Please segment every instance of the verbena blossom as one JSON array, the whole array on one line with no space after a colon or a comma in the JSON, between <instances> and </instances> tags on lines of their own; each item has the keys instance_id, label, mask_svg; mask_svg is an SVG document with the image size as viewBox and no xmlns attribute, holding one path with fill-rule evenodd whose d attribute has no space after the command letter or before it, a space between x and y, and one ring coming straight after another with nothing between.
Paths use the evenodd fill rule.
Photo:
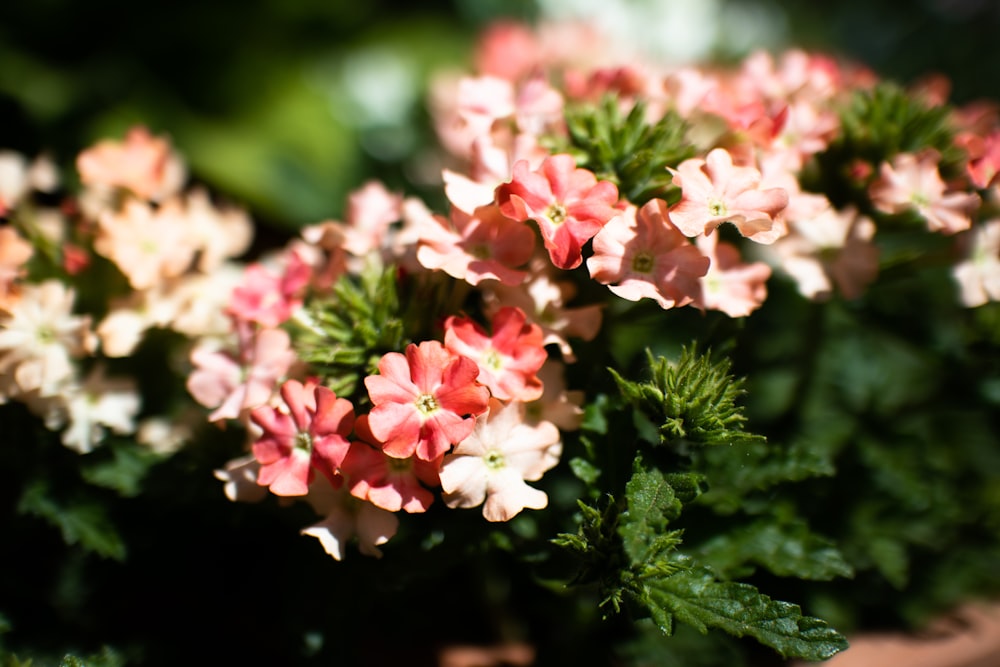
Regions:
<instances>
[{"instance_id":1,"label":"verbena blossom","mask_svg":"<svg viewBox=\"0 0 1000 667\"><path fill-rule=\"evenodd\" d=\"M251 420L262 429L263 433L252 445L253 454L261 465L257 479L258 484L269 487L272 493L283 496L298 496L306 494L317 469L333 483L350 445L347 438L354 426L354 409L350 401L336 396L332 390L310 381L305 384L293 379L285 382L280 391L284 407L259 406L251 411Z\"/></svg>"},{"instance_id":2,"label":"verbena blossom","mask_svg":"<svg viewBox=\"0 0 1000 667\"><path fill-rule=\"evenodd\" d=\"M0 311L0 376L8 376L12 383L8 390L21 394L35 391L42 397L57 394L63 385L73 377L76 370L75 360L93 353L96 341L90 329L90 316L73 314L75 292L58 280L48 280L38 284L25 285L19 300Z\"/></svg>"},{"instance_id":3,"label":"verbena blossom","mask_svg":"<svg viewBox=\"0 0 1000 667\"><path fill-rule=\"evenodd\" d=\"M800 293L811 299L826 299L836 289L844 298L851 299L859 297L867 286L877 278L879 253L873 242L876 227L870 218L859 215L853 207L841 211L829 206L817 215L800 218L790 224L790 233L773 246L781 268L795 280Z\"/></svg>"},{"instance_id":4,"label":"verbena blossom","mask_svg":"<svg viewBox=\"0 0 1000 667\"><path fill-rule=\"evenodd\" d=\"M67 425L60 437L64 445L80 453L90 452L103 440L108 429L119 436L135 432L135 419L141 406L141 400L133 378L106 378L102 366L95 366L82 384L72 384L62 391L62 415Z\"/></svg>"},{"instance_id":5,"label":"verbena blossom","mask_svg":"<svg viewBox=\"0 0 1000 667\"><path fill-rule=\"evenodd\" d=\"M609 222L594 238L594 254L586 262L592 279L608 286L613 293L622 298L635 301L645 298L653 299L664 309L686 305L699 294L699 278L708 271L709 261L670 220L664 200L652 199L637 211L634 206Z\"/></svg>"},{"instance_id":6,"label":"verbena blossom","mask_svg":"<svg viewBox=\"0 0 1000 667\"><path fill-rule=\"evenodd\" d=\"M140 290L152 287L163 280L179 276L191 266L197 250L186 216L179 202L174 199L156 209L146 202L130 198L120 211L108 209L103 212L98 221L98 230L94 245L96 252L109 259L120 269L134 289Z\"/></svg>"},{"instance_id":7,"label":"verbena blossom","mask_svg":"<svg viewBox=\"0 0 1000 667\"><path fill-rule=\"evenodd\" d=\"M33 254L33 248L31 244L20 236L14 228L9 226L0 226L0 309L11 303L16 299L19 291L18 281L26 275L27 271L26 264Z\"/></svg>"},{"instance_id":8,"label":"verbena blossom","mask_svg":"<svg viewBox=\"0 0 1000 667\"><path fill-rule=\"evenodd\" d=\"M881 163L878 179L869 187L869 194L876 208L886 213L896 214L912 209L927 221L928 230L951 234L967 229L971 226L971 216L981 203L978 194L962 191L949 191L938 170L940 155L932 149L926 149L919 154L905 153L896 154L891 163Z\"/></svg>"},{"instance_id":9,"label":"verbena blossom","mask_svg":"<svg viewBox=\"0 0 1000 667\"><path fill-rule=\"evenodd\" d=\"M364 381L373 405L368 424L372 433L383 445L383 451L396 458L416 457L426 461L434 461L470 433L474 426L474 417L486 410L490 390L475 380L481 371L473 359L453 354L437 341L425 341L408 345L404 354L390 352L383 356L378 365L379 374L366 377Z\"/></svg>"},{"instance_id":10,"label":"verbena blossom","mask_svg":"<svg viewBox=\"0 0 1000 667\"><path fill-rule=\"evenodd\" d=\"M531 228L502 214L496 205L477 207L471 214L452 206L449 219L425 210L415 222L420 239L416 257L423 267L433 270L440 270L457 279L476 285L486 280L496 280L509 285L519 284L527 274L517 268L525 265L534 253L535 236ZM410 207L409 212L420 215L418 208Z\"/></svg>"},{"instance_id":11,"label":"verbena blossom","mask_svg":"<svg viewBox=\"0 0 1000 667\"><path fill-rule=\"evenodd\" d=\"M585 392L581 390L567 390L564 374L564 363L549 359L537 373L544 387L543 394L538 399L525 403L525 422L531 424L536 424L545 421L553 423L562 431L576 431L580 426L584 416L583 404L585 400Z\"/></svg>"},{"instance_id":12,"label":"verbena blossom","mask_svg":"<svg viewBox=\"0 0 1000 667\"><path fill-rule=\"evenodd\" d=\"M959 298L966 307L978 307L990 301L1000 301L1000 220L993 219L976 226L965 239L965 257L953 267L952 273L959 286Z\"/></svg>"},{"instance_id":13,"label":"verbena blossom","mask_svg":"<svg viewBox=\"0 0 1000 667\"><path fill-rule=\"evenodd\" d=\"M477 419L475 430L455 448L454 452L445 457L440 476L445 502L449 507L469 508L483 505L483 516L490 521L508 521L526 508L542 509L547 506L548 498L545 492L528 485L525 481L536 481L558 462L562 448L559 430L551 423L544 421L531 426L523 420L523 405L517 402L505 404L493 398L488 412Z\"/></svg>"},{"instance_id":14,"label":"verbena blossom","mask_svg":"<svg viewBox=\"0 0 1000 667\"><path fill-rule=\"evenodd\" d=\"M243 325L239 327L240 345L237 354L218 349L210 339L200 343L189 354L193 369L186 382L187 389L199 404L215 410L208 416L210 421L241 418L244 412L265 404L269 401L279 380L283 379L297 359L288 333L281 329L258 329Z\"/></svg>"},{"instance_id":15,"label":"verbena blossom","mask_svg":"<svg viewBox=\"0 0 1000 667\"><path fill-rule=\"evenodd\" d=\"M744 317L761 306L767 297L766 281L771 277L771 268L763 262L743 263L737 246L720 241L717 234L702 236L695 240L699 249L710 261L709 271L700 279L700 292L694 303L698 308L722 311L731 317Z\"/></svg>"},{"instance_id":16,"label":"verbena blossom","mask_svg":"<svg viewBox=\"0 0 1000 667\"><path fill-rule=\"evenodd\" d=\"M306 500L318 515L325 516L322 520L301 530L301 534L314 537L319 540L325 551L336 560L344 560L346 544L356 538L359 551L365 555L380 558L383 554L377 547L386 543L398 530L399 521L395 514L352 496L344 488L336 489L324 478L317 478L310 487Z\"/></svg>"},{"instance_id":17,"label":"verbena blossom","mask_svg":"<svg viewBox=\"0 0 1000 667\"><path fill-rule=\"evenodd\" d=\"M259 263L252 264L246 269L242 283L234 289L227 312L238 319L256 323L265 328L274 328L288 320L303 303L303 293L308 284L312 274L311 269L295 251L286 254L286 264L280 272Z\"/></svg>"},{"instance_id":18,"label":"verbena blossom","mask_svg":"<svg viewBox=\"0 0 1000 667\"><path fill-rule=\"evenodd\" d=\"M715 148L704 158L690 158L671 171L674 184L682 189L682 199L670 209L670 219L687 236L692 237L701 234L709 234L722 223L729 222L735 225L742 235L760 243L773 243L780 235L780 230L775 230L775 217L788 205L788 193L782 188L759 189L761 174L755 167L734 165L729 152L721 148Z\"/></svg>"},{"instance_id":19,"label":"verbena blossom","mask_svg":"<svg viewBox=\"0 0 1000 667\"><path fill-rule=\"evenodd\" d=\"M403 458L390 457L382 451L381 446L368 427L368 415L360 415L355 424L357 439L353 441L343 462L341 471L347 481L346 485L352 495L383 509L394 512L402 510L412 514L426 511L435 497L427 487L438 486L438 472L441 460L424 461L415 457Z\"/></svg>"},{"instance_id":20,"label":"verbena blossom","mask_svg":"<svg viewBox=\"0 0 1000 667\"><path fill-rule=\"evenodd\" d=\"M76 162L82 183L87 186L106 188L122 188L130 191L143 200L160 201L179 191L186 177L186 169L182 161L173 153L169 140L153 136L145 127L134 127L128 131L124 141L104 140L80 153Z\"/></svg>"},{"instance_id":21,"label":"verbena blossom","mask_svg":"<svg viewBox=\"0 0 1000 667\"><path fill-rule=\"evenodd\" d=\"M543 335L543 345L557 345L564 360L571 363L576 358L568 338L573 337L586 341L592 340L600 330L603 304L572 306L567 305L575 296L576 288L574 282L555 280L552 264L543 259L531 263L529 277L520 286L507 286L500 284L489 285L483 292L485 314L492 318L501 308L509 306L518 308L525 312L529 320L541 328Z\"/></svg>"},{"instance_id":22,"label":"verbena blossom","mask_svg":"<svg viewBox=\"0 0 1000 667\"><path fill-rule=\"evenodd\" d=\"M503 400L531 401L541 396L543 388L537 374L547 358L541 328L528 322L524 312L514 307L502 307L492 318L492 337L479 324L469 318L452 316L445 321L445 347L454 353L474 360L479 366L478 380L488 387L493 397Z\"/></svg>"},{"instance_id":23,"label":"verbena blossom","mask_svg":"<svg viewBox=\"0 0 1000 667\"><path fill-rule=\"evenodd\" d=\"M618 200L618 188L610 181L598 181L595 175L586 169L578 168L572 156L565 154L558 154L547 157L537 171L531 171L526 160L515 163L511 181L500 185L496 191L496 200L505 215L519 221L534 220L538 226L545 246L554 265L563 269L573 269L582 262L582 248L607 222L619 212L615 207Z\"/></svg>"}]
</instances>

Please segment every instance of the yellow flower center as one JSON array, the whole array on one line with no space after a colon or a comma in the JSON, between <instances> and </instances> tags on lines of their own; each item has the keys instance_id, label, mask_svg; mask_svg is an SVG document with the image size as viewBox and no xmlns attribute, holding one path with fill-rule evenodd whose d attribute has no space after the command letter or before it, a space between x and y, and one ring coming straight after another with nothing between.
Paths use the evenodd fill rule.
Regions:
<instances>
[{"instance_id":1,"label":"yellow flower center","mask_svg":"<svg viewBox=\"0 0 1000 667\"><path fill-rule=\"evenodd\" d=\"M651 272L655 263L653 256L645 252L639 252L632 258L632 270L637 273L647 274Z\"/></svg>"},{"instance_id":2,"label":"yellow flower center","mask_svg":"<svg viewBox=\"0 0 1000 667\"><path fill-rule=\"evenodd\" d=\"M710 214L714 217L726 216L727 212L727 208L725 204L722 200L713 198L709 200L708 207Z\"/></svg>"},{"instance_id":3,"label":"yellow flower center","mask_svg":"<svg viewBox=\"0 0 1000 667\"><path fill-rule=\"evenodd\" d=\"M550 205L546 210L545 215L554 225L561 225L567 219L567 212L565 207L561 204L557 202Z\"/></svg>"},{"instance_id":4,"label":"yellow flower center","mask_svg":"<svg viewBox=\"0 0 1000 667\"><path fill-rule=\"evenodd\" d=\"M310 434L307 432L298 432L295 437L295 442L294 447L307 452L311 452L312 446L312 440Z\"/></svg>"},{"instance_id":5,"label":"yellow flower center","mask_svg":"<svg viewBox=\"0 0 1000 667\"><path fill-rule=\"evenodd\" d=\"M495 471L499 470L505 467L505 461L502 453L495 451L489 451L484 458L484 460L486 465L490 470Z\"/></svg>"},{"instance_id":6,"label":"yellow flower center","mask_svg":"<svg viewBox=\"0 0 1000 667\"><path fill-rule=\"evenodd\" d=\"M484 365L493 370L500 370L502 366L502 359L498 352L494 349L490 348L485 355L483 359Z\"/></svg>"},{"instance_id":7,"label":"yellow flower center","mask_svg":"<svg viewBox=\"0 0 1000 667\"><path fill-rule=\"evenodd\" d=\"M438 410L440 407L435 397L431 394L422 394L417 399L415 403L416 406L421 415L425 417L429 416Z\"/></svg>"}]
</instances>

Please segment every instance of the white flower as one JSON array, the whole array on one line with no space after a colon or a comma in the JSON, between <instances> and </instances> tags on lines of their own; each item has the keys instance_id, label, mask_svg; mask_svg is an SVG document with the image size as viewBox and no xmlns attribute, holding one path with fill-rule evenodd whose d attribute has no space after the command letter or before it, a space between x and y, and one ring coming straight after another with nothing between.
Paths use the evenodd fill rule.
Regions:
<instances>
[{"instance_id":1,"label":"white flower","mask_svg":"<svg viewBox=\"0 0 1000 667\"><path fill-rule=\"evenodd\" d=\"M68 425L62 434L62 441L64 445L80 453L88 453L104 439L108 428L116 434L129 434L135 431L135 418L140 408L140 397L132 380L120 378L105 379L102 367L95 367L83 384L66 392L64 402Z\"/></svg>"},{"instance_id":2,"label":"white flower","mask_svg":"<svg viewBox=\"0 0 1000 667\"><path fill-rule=\"evenodd\" d=\"M0 312L0 374L11 374L15 394L37 391L41 398L59 393L63 385L74 377L75 367L72 360L93 352L95 339L89 328L90 320L88 316L79 316L72 313L74 293L59 281L49 280L37 285L25 285L18 301Z\"/></svg>"},{"instance_id":3,"label":"white flower","mask_svg":"<svg viewBox=\"0 0 1000 667\"><path fill-rule=\"evenodd\" d=\"M508 521L525 508L542 509L547 506L547 494L524 483L537 480L558 462L562 447L560 431L551 423L545 421L532 426L524 422L524 404L513 402L506 405L493 398L489 411L478 418L474 432L459 444L444 460L440 476L445 502L449 507L474 507L484 503L483 514L488 521Z\"/></svg>"}]
</instances>

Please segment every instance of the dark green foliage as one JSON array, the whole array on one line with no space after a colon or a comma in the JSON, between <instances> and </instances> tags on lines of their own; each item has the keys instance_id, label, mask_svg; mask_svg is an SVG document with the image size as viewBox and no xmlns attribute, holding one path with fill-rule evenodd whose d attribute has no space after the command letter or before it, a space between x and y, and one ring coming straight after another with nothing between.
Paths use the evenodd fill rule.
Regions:
<instances>
[{"instance_id":1,"label":"dark green foliage","mask_svg":"<svg viewBox=\"0 0 1000 667\"><path fill-rule=\"evenodd\" d=\"M698 519L684 521L690 510L696 518L705 512L701 499L709 495L717 472L725 485L734 467L702 465L698 453L712 451L727 460L743 461L743 451L769 447L763 438L743 431L744 416L735 401L742 393L742 382L729 375L729 361L713 361L710 356L685 348L676 362L647 353L647 370L653 379L643 382L627 381L611 370L623 398L619 403L605 398L586 415L584 440L586 455L572 459L573 473L592 488L608 488L618 477L603 472L622 468L622 458L636 451L623 486L595 505L581 502L577 533L563 533L554 542L575 554L579 572L572 583L596 585L605 614L629 609L634 616L650 618L663 634L672 635L677 621L704 633L713 628L737 637L752 637L782 655L820 661L847 647L844 638L821 619L803 616L798 605L771 599L751 583L730 580L749 577L761 566L776 575L825 580L854 574L851 567L829 539L814 534L792 511L760 508L756 517L730 523L720 522L700 544ZM660 437L650 442L640 436L640 420L622 421L630 407L649 420ZM759 484L732 485L729 494L746 502L760 488ZM808 474L787 462L775 483ZM622 447L629 439L620 429L629 422L635 430L632 447ZM609 458L606 449L622 448ZM691 528L693 539L689 544L687 526ZM743 507L739 501L730 511ZM728 447L697 447L712 444ZM614 432L614 445L607 436Z\"/></svg>"},{"instance_id":2,"label":"dark green foliage","mask_svg":"<svg viewBox=\"0 0 1000 667\"><path fill-rule=\"evenodd\" d=\"M654 123L649 122L647 106L641 102L636 103L627 114L623 114L620 99L607 95L599 104L581 104L567 109L565 116L569 135L568 144L557 143L554 150L569 152L576 157L578 165L594 172L599 179L610 181L618 185L620 196L639 206L653 198L669 199L679 190L672 185L672 175L666 170L695 155L695 147L686 139L687 123L672 109Z\"/></svg>"},{"instance_id":3,"label":"dark green foliage","mask_svg":"<svg viewBox=\"0 0 1000 667\"><path fill-rule=\"evenodd\" d=\"M25 489L18 506L18 511L24 514L40 517L59 529L66 544L78 544L82 547L99 555L121 561L126 555L125 545L120 535L108 516L106 506L96 500L77 494L70 498L62 499L55 498L46 482L37 480Z\"/></svg>"},{"instance_id":4,"label":"dark green foliage","mask_svg":"<svg viewBox=\"0 0 1000 667\"><path fill-rule=\"evenodd\" d=\"M959 175L963 152L954 144L955 132L949 117L953 110L945 105L933 106L917 96L907 92L896 83L884 81L870 89L856 90L839 110L841 131L825 152L817 156L817 171L805 171L804 184L805 189L824 192L837 207L843 207L852 202L864 212L873 213L866 189L878 173L880 163L891 161L900 152L915 153L925 149L935 149L941 156L940 169L945 179ZM867 168L868 176L856 171L859 166Z\"/></svg>"},{"instance_id":5,"label":"dark green foliage","mask_svg":"<svg viewBox=\"0 0 1000 667\"><path fill-rule=\"evenodd\" d=\"M336 282L329 297L313 299L306 313L309 322L296 322L296 349L300 358L311 365L321 376L329 378L328 385L341 397L352 397L358 392L363 377L375 372L381 356L390 351L401 351L409 341L402 316L398 291L399 276L395 265L383 269L373 266L366 267L358 281L346 274Z\"/></svg>"}]
</instances>

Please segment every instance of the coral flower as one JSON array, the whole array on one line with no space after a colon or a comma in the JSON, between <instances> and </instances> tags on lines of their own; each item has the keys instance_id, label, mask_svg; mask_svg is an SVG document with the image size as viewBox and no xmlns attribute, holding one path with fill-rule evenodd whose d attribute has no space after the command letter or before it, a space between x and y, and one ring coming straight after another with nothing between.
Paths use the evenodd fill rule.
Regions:
<instances>
[{"instance_id":1,"label":"coral flower","mask_svg":"<svg viewBox=\"0 0 1000 667\"><path fill-rule=\"evenodd\" d=\"M704 159L694 158L683 161L676 170L671 169L674 184L682 188L682 199L670 211L671 220L687 236L692 237L703 233L708 234L725 221L733 223L743 236L760 243L773 243L780 235L780 230L774 230L775 217L788 205L789 196L783 188L760 189L761 173L754 167L735 166L729 153L725 149L715 148Z\"/></svg>"},{"instance_id":2,"label":"coral flower","mask_svg":"<svg viewBox=\"0 0 1000 667\"><path fill-rule=\"evenodd\" d=\"M512 180L499 186L496 191L496 200L504 214L517 220L533 219L537 224L553 264L562 269L573 269L582 262L582 247L613 217L619 212L615 207L618 199L618 188L610 181L598 181L593 173L577 167L572 155L558 154L546 158L537 171L530 171L527 160L514 163Z\"/></svg>"},{"instance_id":3,"label":"coral flower","mask_svg":"<svg viewBox=\"0 0 1000 667\"><path fill-rule=\"evenodd\" d=\"M529 226L504 216L495 205L477 207L471 215L453 206L449 219L426 212L417 221L417 228L420 238L416 259L425 267L434 270L440 269L457 279L476 285L485 280L493 279L508 285L516 285L523 281L527 274L516 269L529 261L534 251L535 235ZM419 216L417 207L408 209Z\"/></svg>"},{"instance_id":4,"label":"coral flower","mask_svg":"<svg viewBox=\"0 0 1000 667\"><path fill-rule=\"evenodd\" d=\"M124 142L109 140L102 141L80 153L77 159L77 167L84 185L102 187L120 187L131 191L144 200L160 201L180 190L186 177L186 170L182 161L173 151L168 139L152 136L145 127L133 127L127 134Z\"/></svg>"},{"instance_id":5,"label":"coral flower","mask_svg":"<svg viewBox=\"0 0 1000 667\"><path fill-rule=\"evenodd\" d=\"M493 336L489 336L477 323L467 318L449 317L445 323L445 346L454 353L468 357L476 361L480 370L478 379L489 388L493 396L502 400L532 401L542 396L543 387L536 374L548 358L543 343L543 333L539 325L527 323L525 314L521 309L513 307L502 307L492 318Z\"/></svg>"},{"instance_id":6,"label":"coral flower","mask_svg":"<svg viewBox=\"0 0 1000 667\"><path fill-rule=\"evenodd\" d=\"M412 457L404 459L390 457L383 452L380 445L371 433L367 423L369 415L362 415L356 420L355 431L359 439L351 443L350 449L342 464L342 472L348 480L347 485L352 495L383 509L395 512L401 509L409 513L425 512L435 498L426 486L437 486L441 460L425 461Z\"/></svg>"},{"instance_id":7,"label":"coral flower","mask_svg":"<svg viewBox=\"0 0 1000 667\"><path fill-rule=\"evenodd\" d=\"M523 420L523 404L515 402L506 405L495 399L490 402L489 412L477 418L475 431L458 445L453 453L446 456L440 475L445 502L450 507L473 507L483 504L483 516L490 521L508 521L525 508L542 509L547 506L547 494L524 483L537 480L558 462L562 448L560 433L554 425L548 422L529 425Z\"/></svg>"},{"instance_id":8,"label":"coral flower","mask_svg":"<svg viewBox=\"0 0 1000 667\"><path fill-rule=\"evenodd\" d=\"M941 156L932 149L926 149L919 154L899 153L890 163L883 163L880 168L880 177L872 184L869 193L876 208L886 213L895 214L908 210L914 210L926 220L929 230L951 234L971 228L971 213L980 205L978 194L958 191L946 192L946 185L940 176L938 168Z\"/></svg>"},{"instance_id":9,"label":"coral flower","mask_svg":"<svg viewBox=\"0 0 1000 667\"><path fill-rule=\"evenodd\" d=\"M269 406L256 407L251 413L251 420L263 430L263 435L252 445L253 454L261 465L257 480L258 484L269 487L274 494L284 496L298 496L305 495L314 476L314 470L318 469L334 483L336 471L344 460L350 445L347 439L354 425L354 411L350 401L337 397L329 388L308 382L304 385L296 380L288 380L282 385L280 393L288 411L282 411Z\"/></svg>"},{"instance_id":10,"label":"coral flower","mask_svg":"<svg viewBox=\"0 0 1000 667\"><path fill-rule=\"evenodd\" d=\"M425 461L433 461L445 453L452 445L467 437L474 427L474 417L486 410L490 391L476 381L480 369L472 359L452 354L436 341L408 345L404 354L390 352L383 356L378 365L379 374L366 377L365 384L374 407L369 414L369 427L375 438L384 443L383 451L395 458L416 457Z\"/></svg>"},{"instance_id":11,"label":"coral flower","mask_svg":"<svg viewBox=\"0 0 1000 667\"><path fill-rule=\"evenodd\" d=\"M587 266L593 279L603 284L608 284L611 291L622 298L635 301L645 297L653 299L664 309L685 305L693 300L699 292L699 279L709 269L709 261L668 218L665 201L653 199L637 211L632 206L622 215L609 222L594 238L594 255L588 259Z\"/></svg>"},{"instance_id":12,"label":"coral flower","mask_svg":"<svg viewBox=\"0 0 1000 667\"><path fill-rule=\"evenodd\" d=\"M771 267L762 262L742 263L738 248L731 244L719 241L718 235L698 237L697 242L698 247L711 261L710 269L701 281L702 292L694 304L700 308L722 311L731 317L745 317L762 305L767 296L766 282L771 277Z\"/></svg>"}]
</instances>

